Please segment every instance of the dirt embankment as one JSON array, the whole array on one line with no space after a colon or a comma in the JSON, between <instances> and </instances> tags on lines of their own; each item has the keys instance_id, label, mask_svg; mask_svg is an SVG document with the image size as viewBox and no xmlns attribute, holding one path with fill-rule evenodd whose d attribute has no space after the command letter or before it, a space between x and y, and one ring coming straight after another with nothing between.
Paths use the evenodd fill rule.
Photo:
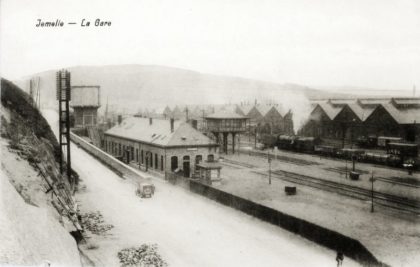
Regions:
<instances>
[{"instance_id":1,"label":"dirt embankment","mask_svg":"<svg viewBox=\"0 0 420 267\"><path fill-rule=\"evenodd\" d=\"M10 203L15 203L14 194L2 194L2 214L7 214L1 222L11 226L9 231L0 231L0 239L14 241L16 252L0 245L0 254L7 256L0 258L0 265L4 264L19 265L38 265L43 261L64 265L80 265L80 263L76 242L69 233L80 228L77 218L77 206L73 196L75 181L77 181L77 174L73 172L71 180L59 173L59 163L60 149L57 141L47 122L32 104L29 95L9 81L1 79L1 138L0 147L1 151L2 183L10 183L13 187L3 187L3 189L14 188L26 204L17 206L15 212L10 212ZM54 247L66 248L59 253ZM25 214L32 214L32 223ZM38 244L39 246L30 245ZM76 256L76 260L72 259Z\"/></svg>"}]
</instances>

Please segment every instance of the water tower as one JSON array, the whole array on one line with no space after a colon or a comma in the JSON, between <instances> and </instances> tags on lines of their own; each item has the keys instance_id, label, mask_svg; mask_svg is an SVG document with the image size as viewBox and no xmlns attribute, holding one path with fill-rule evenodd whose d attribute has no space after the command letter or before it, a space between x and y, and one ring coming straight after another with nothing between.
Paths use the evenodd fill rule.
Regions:
<instances>
[{"instance_id":1,"label":"water tower","mask_svg":"<svg viewBox=\"0 0 420 267\"><path fill-rule=\"evenodd\" d=\"M74 126L79 127L93 126L97 125L97 111L100 106L100 86L94 85L80 85L78 86L72 86L71 93L72 95L71 104L70 104L74 111L74 117L75 121Z\"/></svg>"}]
</instances>

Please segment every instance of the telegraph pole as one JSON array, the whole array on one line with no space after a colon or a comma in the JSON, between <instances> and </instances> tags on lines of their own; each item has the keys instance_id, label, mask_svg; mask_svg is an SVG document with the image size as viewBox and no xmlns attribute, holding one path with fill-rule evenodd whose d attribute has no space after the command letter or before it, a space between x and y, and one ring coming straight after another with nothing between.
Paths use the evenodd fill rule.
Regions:
<instances>
[{"instance_id":1,"label":"telegraph pole","mask_svg":"<svg viewBox=\"0 0 420 267\"><path fill-rule=\"evenodd\" d=\"M347 160L347 156L345 156L345 176L346 180L348 177L348 173Z\"/></svg>"},{"instance_id":2,"label":"telegraph pole","mask_svg":"<svg viewBox=\"0 0 420 267\"><path fill-rule=\"evenodd\" d=\"M271 159L269 151L267 153L269 168L269 185L271 185Z\"/></svg>"},{"instance_id":3,"label":"telegraph pole","mask_svg":"<svg viewBox=\"0 0 420 267\"><path fill-rule=\"evenodd\" d=\"M373 197L374 199L374 181L373 172L372 170L371 179L371 213L375 212L374 211L374 202L372 201L374 201Z\"/></svg>"}]
</instances>

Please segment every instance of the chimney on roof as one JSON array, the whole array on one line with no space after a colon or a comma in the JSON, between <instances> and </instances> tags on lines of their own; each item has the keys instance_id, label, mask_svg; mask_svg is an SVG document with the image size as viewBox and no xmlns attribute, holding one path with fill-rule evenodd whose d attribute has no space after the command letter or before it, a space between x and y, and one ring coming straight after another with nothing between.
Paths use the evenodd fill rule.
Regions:
<instances>
[{"instance_id":1,"label":"chimney on roof","mask_svg":"<svg viewBox=\"0 0 420 267\"><path fill-rule=\"evenodd\" d=\"M149 121L149 125L152 125L153 121L153 120L150 116Z\"/></svg>"},{"instance_id":2,"label":"chimney on roof","mask_svg":"<svg viewBox=\"0 0 420 267\"><path fill-rule=\"evenodd\" d=\"M118 124L119 125L120 125L122 121L122 115L118 115L118 120L117 118Z\"/></svg>"},{"instance_id":3,"label":"chimney on roof","mask_svg":"<svg viewBox=\"0 0 420 267\"><path fill-rule=\"evenodd\" d=\"M175 132L174 131L174 118L172 118L170 119L170 123L171 133Z\"/></svg>"}]
</instances>

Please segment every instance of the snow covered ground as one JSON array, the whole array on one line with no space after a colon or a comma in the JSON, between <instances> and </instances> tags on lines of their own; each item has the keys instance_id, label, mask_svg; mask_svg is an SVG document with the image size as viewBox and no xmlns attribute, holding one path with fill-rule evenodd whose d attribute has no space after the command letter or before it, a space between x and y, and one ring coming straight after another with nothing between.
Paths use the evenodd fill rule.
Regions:
<instances>
[{"instance_id":1,"label":"snow covered ground","mask_svg":"<svg viewBox=\"0 0 420 267\"><path fill-rule=\"evenodd\" d=\"M1 160L0 181L0 266L47 266L48 261L53 266L81 266L77 245L74 239L60 222L61 217L51 203L51 194L45 194L42 179L28 161L18 155L16 149L9 149L9 141L2 137L0 141ZM1 115L10 123L10 112L2 106Z\"/></svg>"},{"instance_id":2,"label":"snow covered ground","mask_svg":"<svg viewBox=\"0 0 420 267\"><path fill-rule=\"evenodd\" d=\"M46 208L38 207L27 204L15 189L9 181L8 176L3 169L0 172L0 266L44 266L48 262L53 266L70 266L74 267L81 266L78 249L74 239L51 214Z\"/></svg>"},{"instance_id":3,"label":"snow covered ground","mask_svg":"<svg viewBox=\"0 0 420 267\"><path fill-rule=\"evenodd\" d=\"M79 174L86 188L76 195L82 212L99 211L104 215L105 223L115 225L108 236L92 236L88 243L96 244L98 248L87 250L90 258L97 262L97 266L118 266L117 252L126 247L139 246L144 243L156 243L164 259L172 266L336 266L335 252L327 249L274 226L175 186L171 185L160 179L154 179L157 193L150 199L142 199L134 195L135 181L123 180L81 149L72 145L72 155L73 167ZM358 266L347 257L344 261L344 266Z\"/></svg>"},{"instance_id":4,"label":"snow covered ground","mask_svg":"<svg viewBox=\"0 0 420 267\"><path fill-rule=\"evenodd\" d=\"M239 168L233 165L224 164L222 171L223 180L218 189L238 195L289 214L323 226L358 240L380 260L392 266L417 266L420 259L419 249L420 245L420 217L414 215L398 212L394 210L375 205L375 213L370 213L370 201L364 201L313 188L295 184L274 178L271 185L268 184L268 177L253 172L260 171L264 173L268 173L267 159L240 154L240 156L234 155L226 156L226 158L258 166L254 168ZM317 176L320 172L316 168L323 166L300 166L272 160L272 168ZM297 196L287 196L284 192L284 186L297 186ZM336 174L330 174L330 179L348 181ZM302 159L311 160L317 160L312 156L303 155ZM382 169L383 176L386 172L397 171L387 169ZM334 161L337 166L340 162Z\"/></svg>"}]
</instances>

